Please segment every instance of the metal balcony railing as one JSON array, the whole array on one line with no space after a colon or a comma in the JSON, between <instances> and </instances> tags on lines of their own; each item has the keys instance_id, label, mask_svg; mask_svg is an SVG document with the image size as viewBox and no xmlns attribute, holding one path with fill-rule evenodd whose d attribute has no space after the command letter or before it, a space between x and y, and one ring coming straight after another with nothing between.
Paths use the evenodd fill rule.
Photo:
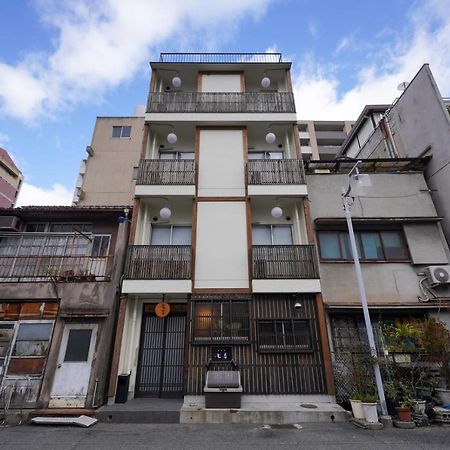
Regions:
<instances>
[{"instance_id":1,"label":"metal balcony railing","mask_svg":"<svg viewBox=\"0 0 450 450\"><path fill-rule=\"evenodd\" d=\"M202 52L200 53L161 53L159 62L166 63L246 63L282 63L282 53L208 53Z\"/></svg>"},{"instance_id":2,"label":"metal balcony railing","mask_svg":"<svg viewBox=\"0 0 450 450\"><path fill-rule=\"evenodd\" d=\"M294 95L290 92L211 92L151 92L148 99L147 110L148 113L295 113Z\"/></svg>"},{"instance_id":3,"label":"metal balcony railing","mask_svg":"<svg viewBox=\"0 0 450 450\"><path fill-rule=\"evenodd\" d=\"M106 281L110 278L112 263L112 256L99 257L83 256L57 256L0 256L0 282L28 282L49 281L53 280L70 282L74 281Z\"/></svg>"},{"instance_id":4,"label":"metal balcony railing","mask_svg":"<svg viewBox=\"0 0 450 450\"><path fill-rule=\"evenodd\" d=\"M133 245L128 247L125 268L125 279L169 279L173 280L182 279L191 279L191 261L192 247L189 245Z\"/></svg>"},{"instance_id":5,"label":"metal balcony railing","mask_svg":"<svg viewBox=\"0 0 450 450\"><path fill-rule=\"evenodd\" d=\"M284 185L305 184L305 176L303 164L302 160L251 160L247 162L248 180L248 185L276 185L280 184Z\"/></svg>"},{"instance_id":6,"label":"metal balcony railing","mask_svg":"<svg viewBox=\"0 0 450 450\"><path fill-rule=\"evenodd\" d=\"M317 259L316 253L314 245L258 245L253 247L253 279L314 279L319 278Z\"/></svg>"},{"instance_id":7,"label":"metal balcony railing","mask_svg":"<svg viewBox=\"0 0 450 450\"><path fill-rule=\"evenodd\" d=\"M147 159L140 161L138 170L137 185L193 185L195 182L195 160L155 160Z\"/></svg>"}]
</instances>

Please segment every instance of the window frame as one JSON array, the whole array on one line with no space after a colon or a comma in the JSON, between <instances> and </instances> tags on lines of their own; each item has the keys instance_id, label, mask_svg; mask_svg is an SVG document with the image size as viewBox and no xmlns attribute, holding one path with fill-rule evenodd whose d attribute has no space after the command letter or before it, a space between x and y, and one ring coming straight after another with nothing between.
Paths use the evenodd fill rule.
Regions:
<instances>
[{"instance_id":1,"label":"window frame","mask_svg":"<svg viewBox=\"0 0 450 450\"><path fill-rule=\"evenodd\" d=\"M254 160L270 160L274 161L279 160L284 160L285 158L285 153L283 150L275 151L266 150L263 150L259 151L249 151L248 153L249 155L254 154L260 154L263 156L260 158L248 158L249 161ZM281 154L282 158L271 158L271 153L277 154Z\"/></svg>"},{"instance_id":2,"label":"window frame","mask_svg":"<svg viewBox=\"0 0 450 450\"><path fill-rule=\"evenodd\" d=\"M278 318L274 319L270 318L262 318L256 320L257 338L256 336L257 349L258 353L312 353L315 351L313 339L314 335L312 325L312 320L305 318ZM292 331L292 337L294 344L291 345L287 344L278 344L277 342L273 345L261 344L261 323L269 323L273 325L273 334L276 341L278 336L277 328L277 324L280 323L285 326L286 323L290 323ZM294 323L302 323L306 325L309 336L309 346L305 347L295 343L296 336L294 330ZM283 332L281 338L285 341L287 334Z\"/></svg>"},{"instance_id":3,"label":"window frame","mask_svg":"<svg viewBox=\"0 0 450 450\"><path fill-rule=\"evenodd\" d=\"M113 125L112 127L112 131L111 138L114 139L131 139L131 134L132 126L130 125ZM129 128L129 134L128 136L124 136L123 134L124 128ZM119 136L114 136L114 130L120 128L120 131Z\"/></svg>"},{"instance_id":4,"label":"window frame","mask_svg":"<svg viewBox=\"0 0 450 450\"><path fill-rule=\"evenodd\" d=\"M411 262L411 258L407 240L406 239L403 229L399 228L371 229L372 228L362 228L354 231L360 262L369 263L374 263L381 262L386 263ZM317 229L319 254L321 262L353 262L351 247L349 250L349 257L347 258L343 257L343 240L341 236L349 236L348 230L338 229ZM385 244L383 238L383 233L393 233L397 233L397 234L402 244L402 248L405 253L405 258L392 258L387 256ZM367 258L362 238L362 233L372 233L376 234L381 246L382 258ZM324 258L322 251L323 245L321 242L321 235L326 234L335 234L338 238L338 242L340 257L338 258Z\"/></svg>"},{"instance_id":5,"label":"window frame","mask_svg":"<svg viewBox=\"0 0 450 450\"><path fill-rule=\"evenodd\" d=\"M229 344L237 344L242 345L251 344L251 332L250 309L249 301L244 299L223 299L219 300L215 299L203 299L201 300L194 300L192 303L192 330L191 339L193 345ZM230 307L229 326L233 323L233 319L243 318L246 323L246 328L244 327L244 332L239 336L224 336L223 322L229 319L224 318L223 305L227 303ZM211 317L208 336L205 337L196 335L198 318L203 316L197 315L197 304L206 304L211 305ZM238 303L246 306L246 316L233 316L232 307L233 303ZM212 322L216 319L219 321L221 326L220 331L220 336L213 336L213 327ZM220 316L212 316L212 307L217 304L221 305L221 311Z\"/></svg>"},{"instance_id":6,"label":"window frame","mask_svg":"<svg viewBox=\"0 0 450 450\"><path fill-rule=\"evenodd\" d=\"M152 231L150 235L150 245L155 246L161 245L164 246L179 246L181 245L192 246L192 225L183 225L179 224L175 225L159 225L157 224L152 226ZM172 244L173 240L174 228L178 228L176 227L190 228L191 232L191 243L189 244ZM154 244L152 243L153 237L153 229L155 229L156 228L161 229L165 228L170 230L169 233L169 244Z\"/></svg>"},{"instance_id":7,"label":"window frame","mask_svg":"<svg viewBox=\"0 0 450 450\"><path fill-rule=\"evenodd\" d=\"M291 224L252 224L252 244L256 246L260 245L264 246L265 245L278 246L295 245L294 240L294 234L293 225ZM269 244L254 244L253 239L253 229L256 227L264 227L269 228L270 232L270 239L271 243ZM274 227L277 227L290 228L291 243L289 244L275 244L274 241L274 230L273 232Z\"/></svg>"}]
</instances>

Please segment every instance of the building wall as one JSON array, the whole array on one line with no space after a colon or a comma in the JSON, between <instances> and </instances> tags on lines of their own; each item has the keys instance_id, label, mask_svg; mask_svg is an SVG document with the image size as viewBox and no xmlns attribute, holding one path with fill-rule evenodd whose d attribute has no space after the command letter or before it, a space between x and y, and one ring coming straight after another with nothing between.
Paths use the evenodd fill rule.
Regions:
<instances>
[{"instance_id":1,"label":"building wall","mask_svg":"<svg viewBox=\"0 0 450 450\"><path fill-rule=\"evenodd\" d=\"M21 186L23 180L23 176L19 169L17 168L8 154L4 149L0 148L0 208L7 208L12 207L15 205Z\"/></svg>"},{"instance_id":2,"label":"building wall","mask_svg":"<svg viewBox=\"0 0 450 450\"><path fill-rule=\"evenodd\" d=\"M370 174L372 185L367 197L356 197L351 206L353 220L364 219L386 219L382 224L387 225L390 219L398 219L404 232L412 261L404 262L363 262L361 266L369 303L381 305L421 305L417 298L423 295L418 284L426 265L448 264L444 241L441 237L437 223L432 220L436 213L430 194L427 190L424 178L421 173L380 173ZM342 206L341 187L346 185L348 178L345 174L320 174L307 176L312 219L335 219L341 230L347 230ZM326 262L322 260L320 266L322 292L325 303L331 305L360 305L360 299L353 262ZM424 220L420 223L414 223L409 221L420 218ZM441 295L448 295L447 290L440 288ZM316 231L321 226L316 223ZM375 224L372 229L378 229ZM332 229L330 224L327 229Z\"/></svg>"},{"instance_id":3,"label":"building wall","mask_svg":"<svg viewBox=\"0 0 450 450\"><path fill-rule=\"evenodd\" d=\"M135 184L133 180L133 168L138 166L141 154L144 123L144 117L98 117L95 126L91 146L93 152L81 165L80 173L74 198L74 204L81 206L96 205L132 205L133 201ZM131 126L131 138L112 138L112 132L113 126Z\"/></svg>"}]
</instances>

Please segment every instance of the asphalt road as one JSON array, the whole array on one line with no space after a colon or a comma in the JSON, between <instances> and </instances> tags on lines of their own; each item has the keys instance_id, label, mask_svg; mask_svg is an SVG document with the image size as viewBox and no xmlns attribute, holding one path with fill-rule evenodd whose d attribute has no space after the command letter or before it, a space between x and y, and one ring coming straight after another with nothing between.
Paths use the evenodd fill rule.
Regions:
<instances>
[{"instance_id":1,"label":"asphalt road","mask_svg":"<svg viewBox=\"0 0 450 450\"><path fill-rule=\"evenodd\" d=\"M107 424L101 423L87 429L68 427L55 427L28 425L13 427L0 428L0 450L14 449L61 450L89 449L108 450L125 449L129 450L150 449L272 449L425 449L450 449L450 426L435 426L410 430L388 429L373 431L358 429L349 423L319 424L321 423L303 424L301 429L265 429L259 425L232 425L228 424L212 425L154 424Z\"/></svg>"}]
</instances>

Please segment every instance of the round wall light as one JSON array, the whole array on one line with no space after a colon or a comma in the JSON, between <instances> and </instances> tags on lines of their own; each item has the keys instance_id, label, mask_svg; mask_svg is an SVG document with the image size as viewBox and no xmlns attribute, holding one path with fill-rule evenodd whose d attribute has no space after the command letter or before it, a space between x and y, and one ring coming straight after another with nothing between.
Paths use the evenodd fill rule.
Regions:
<instances>
[{"instance_id":1,"label":"round wall light","mask_svg":"<svg viewBox=\"0 0 450 450\"><path fill-rule=\"evenodd\" d=\"M270 78L266 76L262 78L261 82L261 86L264 88L268 88L270 86L271 82Z\"/></svg>"},{"instance_id":2,"label":"round wall light","mask_svg":"<svg viewBox=\"0 0 450 450\"><path fill-rule=\"evenodd\" d=\"M175 144L177 141L177 136L174 132L170 132L167 136L167 141L171 144Z\"/></svg>"},{"instance_id":3,"label":"round wall light","mask_svg":"<svg viewBox=\"0 0 450 450\"><path fill-rule=\"evenodd\" d=\"M274 143L276 139L276 135L272 132L268 132L265 136L265 140L268 144L272 144Z\"/></svg>"},{"instance_id":4,"label":"round wall light","mask_svg":"<svg viewBox=\"0 0 450 450\"><path fill-rule=\"evenodd\" d=\"M179 88L181 86L182 82L181 78L178 76L174 76L172 79L172 84L175 88Z\"/></svg>"},{"instance_id":5,"label":"round wall light","mask_svg":"<svg viewBox=\"0 0 450 450\"><path fill-rule=\"evenodd\" d=\"M281 207L277 206L276 206L271 209L271 216L274 218L279 218L281 217L283 212Z\"/></svg>"},{"instance_id":6,"label":"round wall light","mask_svg":"<svg viewBox=\"0 0 450 450\"><path fill-rule=\"evenodd\" d=\"M170 208L168 207L164 207L160 210L159 214L162 219L168 219L170 218L172 213Z\"/></svg>"}]
</instances>

